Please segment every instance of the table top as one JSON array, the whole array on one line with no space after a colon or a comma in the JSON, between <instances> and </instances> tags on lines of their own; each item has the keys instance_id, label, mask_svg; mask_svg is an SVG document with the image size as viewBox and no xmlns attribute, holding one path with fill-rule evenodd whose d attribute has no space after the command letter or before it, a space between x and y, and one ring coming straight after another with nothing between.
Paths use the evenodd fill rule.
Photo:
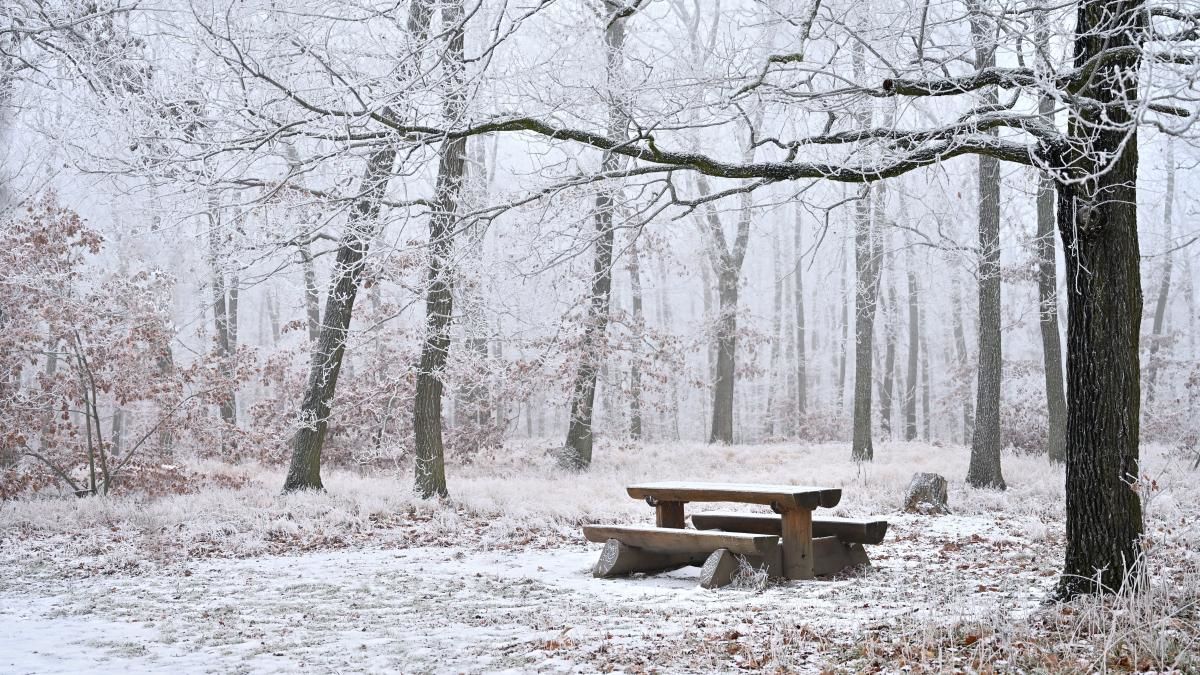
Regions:
<instances>
[{"instance_id":1,"label":"table top","mask_svg":"<svg viewBox=\"0 0 1200 675\"><path fill-rule=\"evenodd\" d=\"M685 481L669 481L637 484L628 487L627 492L631 497L640 499L649 497L662 501L695 502L733 502L772 505L785 509L801 509L812 510L818 507L831 508L839 503L842 489L796 485L689 482Z\"/></svg>"}]
</instances>

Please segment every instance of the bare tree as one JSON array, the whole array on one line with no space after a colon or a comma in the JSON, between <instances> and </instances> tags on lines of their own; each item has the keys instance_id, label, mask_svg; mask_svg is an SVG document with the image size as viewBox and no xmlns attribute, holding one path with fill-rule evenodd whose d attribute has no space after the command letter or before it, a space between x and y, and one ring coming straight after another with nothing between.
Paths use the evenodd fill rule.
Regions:
<instances>
[{"instance_id":1,"label":"bare tree","mask_svg":"<svg viewBox=\"0 0 1200 675\"><path fill-rule=\"evenodd\" d=\"M967 481L972 487L1006 489L1001 469L1000 406L1002 366L1000 248L1000 167L998 159L981 154L978 158L978 232L979 240L978 287L979 319L975 419ZM978 72L996 67L996 22L989 16L980 2L973 0L968 3L971 9L971 31L975 49L975 67ZM984 87L981 91L982 106L997 106L999 99L996 87ZM995 129L984 133L996 134Z\"/></svg>"},{"instance_id":2,"label":"bare tree","mask_svg":"<svg viewBox=\"0 0 1200 675\"><path fill-rule=\"evenodd\" d=\"M452 273L450 261L458 221L457 214L459 197L466 175L466 137L446 139L441 149L435 189L435 207L429 222L429 243L427 277L425 330L417 376L413 424L416 448L415 477L416 492L423 498L447 495L442 428L442 402L443 386L441 375L447 360L451 342L450 329L453 306ZM448 34L444 66L447 72L444 79L443 114L450 123L462 117L465 104L464 78L465 60L464 52L465 16L462 0L452 0L442 6L442 22Z\"/></svg>"},{"instance_id":3,"label":"bare tree","mask_svg":"<svg viewBox=\"0 0 1200 675\"><path fill-rule=\"evenodd\" d=\"M600 360L605 358L605 347L610 310L614 232L615 188L606 185L596 195L594 216L595 240L591 282L588 297L588 311L585 319L582 355L571 393L569 426L565 445L560 459L564 466L582 470L590 465L593 451L593 418L597 375L600 369ZM605 20L604 40L607 80L611 91L616 91L620 82L628 14L622 12L625 6L612 0L604 0ZM614 94L608 106L606 132L611 139L624 136L629 123L626 114ZM601 162L601 173L613 173L625 161L618 153L606 152Z\"/></svg>"}]
</instances>

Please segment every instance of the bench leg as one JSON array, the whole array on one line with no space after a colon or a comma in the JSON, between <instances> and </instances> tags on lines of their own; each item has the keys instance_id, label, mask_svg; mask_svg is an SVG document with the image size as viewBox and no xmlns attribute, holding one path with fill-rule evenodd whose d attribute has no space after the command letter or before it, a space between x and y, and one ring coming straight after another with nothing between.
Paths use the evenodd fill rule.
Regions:
<instances>
[{"instance_id":1,"label":"bench leg","mask_svg":"<svg viewBox=\"0 0 1200 675\"><path fill-rule=\"evenodd\" d=\"M666 501L656 503L656 526L661 527L683 529L685 526L684 502Z\"/></svg>"},{"instance_id":2,"label":"bench leg","mask_svg":"<svg viewBox=\"0 0 1200 675\"><path fill-rule=\"evenodd\" d=\"M668 571L691 565L700 565L704 560L703 555L658 553L628 546L616 539L608 539L599 559L592 569L593 577L606 578L641 572L646 573Z\"/></svg>"},{"instance_id":3,"label":"bench leg","mask_svg":"<svg viewBox=\"0 0 1200 675\"><path fill-rule=\"evenodd\" d=\"M739 556L732 553L727 549L722 548L715 551L709 556L702 567L700 577L700 587L708 589L712 589L721 587L731 584L734 576L740 567ZM778 550L774 554L763 557L751 556L744 557L749 565L755 568L761 568L765 566L769 577L778 578L780 571L780 564Z\"/></svg>"},{"instance_id":4,"label":"bench leg","mask_svg":"<svg viewBox=\"0 0 1200 675\"><path fill-rule=\"evenodd\" d=\"M864 547L860 544L842 542L836 537L822 537L813 540L814 566L814 573L818 576L830 576L838 574L849 568L860 566L869 566L870 562Z\"/></svg>"},{"instance_id":5,"label":"bench leg","mask_svg":"<svg viewBox=\"0 0 1200 675\"><path fill-rule=\"evenodd\" d=\"M795 509L786 509L781 512L782 533L781 544L782 550L783 576L789 579L812 579L814 574L812 531L812 514L811 510Z\"/></svg>"}]
</instances>

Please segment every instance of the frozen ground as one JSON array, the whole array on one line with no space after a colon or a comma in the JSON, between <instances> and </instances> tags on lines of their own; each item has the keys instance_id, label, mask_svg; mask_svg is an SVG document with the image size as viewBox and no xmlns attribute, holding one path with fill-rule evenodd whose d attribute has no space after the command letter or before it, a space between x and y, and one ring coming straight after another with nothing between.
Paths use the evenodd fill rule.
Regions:
<instances>
[{"instance_id":1,"label":"frozen ground","mask_svg":"<svg viewBox=\"0 0 1200 675\"><path fill-rule=\"evenodd\" d=\"M1061 559L1061 474L1038 458L1006 457L1007 494L969 491L960 482L966 462L963 449L898 443L884 447L865 473L843 458L840 446L724 448L668 446L600 448L598 466L583 476L560 473L532 446L451 470L452 501L426 504L407 495L405 479L330 473L327 495L277 496L278 475L247 469L253 480L246 487L147 501L118 496L107 500L48 499L0 504L0 672L528 672L719 672L745 670L776 672L1027 667L1028 663L1063 672L1146 667L1187 669L1195 649L1196 542L1200 537L1197 477L1161 450L1147 449L1146 473L1157 584L1173 601L1071 609L1041 607ZM647 521L652 511L622 494L621 484L651 478L795 481L843 486L845 495L838 515L886 515L892 526L885 544L871 548L875 568L852 578L711 591L696 588L694 568L654 577L595 581L588 573L599 547L583 543L578 524L599 520ZM896 512L906 479L916 470L936 470L951 479L952 516L913 516ZM1174 641L1154 653L1142 641Z\"/></svg>"}]
</instances>

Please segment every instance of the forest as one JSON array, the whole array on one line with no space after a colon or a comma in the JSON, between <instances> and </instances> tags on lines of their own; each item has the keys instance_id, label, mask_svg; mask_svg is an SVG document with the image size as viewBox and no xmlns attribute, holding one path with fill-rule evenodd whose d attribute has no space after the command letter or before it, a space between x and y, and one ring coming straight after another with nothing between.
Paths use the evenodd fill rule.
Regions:
<instances>
[{"instance_id":1,"label":"forest","mask_svg":"<svg viewBox=\"0 0 1200 675\"><path fill-rule=\"evenodd\" d=\"M0 672L137 672L1200 672L1200 196L1200 1L1171 0L0 0L0 626ZM677 542L718 541L695 510L702 492L672 493L656 481L839 491L797 535L784 502L771 501L774 534L748 529L781 553L736 560L726 588L709 589L700 549L653 554L588 528L678 527ZM836 573L792 566L837 524L885 521L886 535L840 543L871 558ZM618 544L648 567L598 579ZM943 487L932 503L911 497L930 473Z\"/></svg>"}]
</instances>

